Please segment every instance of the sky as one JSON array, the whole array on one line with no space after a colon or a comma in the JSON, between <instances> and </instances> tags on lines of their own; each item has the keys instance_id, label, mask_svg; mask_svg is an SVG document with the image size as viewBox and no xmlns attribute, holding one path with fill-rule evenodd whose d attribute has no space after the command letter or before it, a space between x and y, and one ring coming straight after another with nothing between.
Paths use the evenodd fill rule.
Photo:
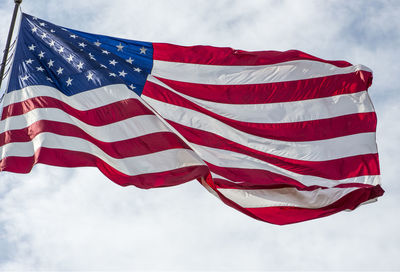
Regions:
<instances>
[{"instance_id":1,"label":"sky","mask_svg":"<svg viewBox=\"0 0 400 272\"><path fill-rule=\"evenodd\" d=\"M246 50L281 50L298 49L324 59L343 60L368 66L374 73L374 80L369 92L378 116L377 140L381 166L383 188L387 192L377 202L362 206L351 212L344 212L316 220L285 226L277 226L252 219L225 205L195 181L169 188L144 190L133 187L121 187L106 179L98 170L91 168L79 168L71 169L37 165L30 174L0 173L0 271L19 270L169 270L224 271L291 270L371 270L375 271L400 270L400 184L397 176L400 163L400 85L398 80L400 72L400 1L339 0L331 1L215 0L211 1L189 0L95 0L34 1L23 0L22 11L56 24L84 31L136 40L191 45L199 44L230 47ZM12 0L0 0L0 49L4 48L14 4Z\"/></svg>"}]
</instances>

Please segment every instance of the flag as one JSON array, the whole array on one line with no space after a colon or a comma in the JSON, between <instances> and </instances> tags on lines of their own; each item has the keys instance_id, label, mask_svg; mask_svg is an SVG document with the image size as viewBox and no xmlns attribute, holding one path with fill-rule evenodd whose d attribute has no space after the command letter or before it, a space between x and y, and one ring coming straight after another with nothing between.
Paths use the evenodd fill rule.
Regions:
<instances>
[{"instance_id":1,"label":"flag","mask_svg":"<svg viewBox=\"0 0 400 272\"><path fill-rule=\"evenodd\" d=\"M376 139L376 115L367 91L372 82L372 71L367 67L342 61L327 61L296 50L251 52L207 46L183 46L161 43L148 43L92 34L61 27L23 13L8 89L4 97L0 141L1 155L0 170L28 173L36 162L67 167L96 166L109 178L120 185L134 185L143 188L175 185L195 179L224 203L254 218L276 224L288 224L325 216L344 210L353 209L382 195Z\"/></svg>"}]
</instances>

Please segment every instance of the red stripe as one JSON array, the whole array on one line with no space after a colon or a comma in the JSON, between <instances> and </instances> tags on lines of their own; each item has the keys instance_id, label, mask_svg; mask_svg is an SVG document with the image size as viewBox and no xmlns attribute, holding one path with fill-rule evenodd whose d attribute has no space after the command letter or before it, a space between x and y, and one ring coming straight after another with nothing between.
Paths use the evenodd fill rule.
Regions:
<instances>
[{"instance_id":1,"label":"red stripe","mask_svg":"<svg viewBox=\"0 0 400 272\"><path fill-rule=\"evenodd\" d=\"M40 120L25 128L17 130L6 131L0 134L0 146L14 142L29 142L39 134L43 132L48 132L60 135L76 137L89 141L98 147L113 158L123 158L148 154L174 148L183 148L190 149L178 136L171 132L161 132L149 134L138 137L110 143L101 141L91 136L77 126L71 124L45 120Z\"/></svg>"},{"instance_id":2,"label":"red stripe","mask_svg":"<svg viewBox=\"0 0 400 272\"><path fill-rule=\"evenodd\" d=\"M291 207L279 207L257 208L247 208L246 210L256 219L280 225L289 224L324 217L345 210L353 210L359 206L360 204L383 195L384 191L379 185L369 188L361 188L351 192L332 204L328 206L318 209L310 209Z\"/></svg>"},{"instance_id":3,"label":"red stripe","mask_svg":"<svg viewBox=\"0 0 400 272\"><path fill-rule=\"evenodd\" d=\"M266 170L258 169L234 168L217 166L210 163L206 162L211 172L212 172L224 177L225 178L213 178L214 183L217 188L232 189L240 189L244 190L249 189L267 189L289 187L293 187L299 190L314 190L318 188L326 188L331 187L342 188L357 187L361 188L366 187L370 187L373 185L358 183L349 183L332 186L323 186L317 185L307 186L292 178L279 174L274 173Z\"/></svg>"},{"instance_id":4,"label":"red stripe","mask_svg":"<svg viewBox=\"0 0 400 272\"><path fill-rule=\"evenodd\" d=\"M337 201L328 206L318 209L311 209L291 207L292 206L284 207L249 208L244 208L230 200L217 191L210 176L208 176L206 180L207 184L214 189L222 201L226 204L236 209L241 212L258 220L264 221L275 224L282 225L295 223L327 216L347 209L354 209L364 202L378 197L383 195L384 192L380 185L368 188L361 188L349 193Z\"/></svg>"},{"instance_id":5,"label":"red stripe","mask_svg":"<svg viewBox=\"0 0 400 272\"><path fill-rule=\"evenodd\" d=\"M136 99L127 99L85 111L81 111L74 108L60 100L50 97L42 96L28 99L24 101L8 105L9 106L4 107L2 115L2 120L3 120L9 117L23 114L38 108L58 108L70 115L90 125L97 126L105 125L126 119L132 117L142 115L154 114L140 102Z\"/></svg>"},{"instance_id":6,"label":"red stripe","mask_svg":"<svg viewBox=\"0 0 400 272\"><path fill-rule=\"evenodd\" d=\"M372 79L372 73L365 71L357 71L357 72L303 80L292 81L260 84L232 85L212 85L182 82L156 77L161 81L176 91L189 96L196 98L214 102L230 104L254 104L273 103L297 101L311 99L354 93L367 90Z\"/></svg>"},{"instance_id":7,"label":"red stripe","mask_svg":"<svg viewBox=\"0 0 400 272\"><path fill-rule=\"evenodd\" d=\"M367 132L374 132L376 129L376 116L375 112L353 114L336 117L331 118L300 122L284 123L271 124L265 123L256 123L244 122L230 119L217 114L206 109L170 91L163 87L152 82L147 82L144 89L143 94L151 98L174 105L197 111L214 118L234 128L244 132L250 134L265 138L286 141L313 141L326 139Z\"/></svg>"},{"instance_id":8,"label":"red stripe","mask_svg":"<svg viewBox=\"0 0 400 272\"><path fill-rule=\"evenodd\" d=\"M129 176L118 171L94 155L82 152L59 149L53 149L42 147L36 151L35 156L27 157L7 157L0 161L0 171L6 171L18 173L29 173L35 164L40 163L56 166L69 167L79 167L88 166L97 167L107 177L114 182L122 186L133 185L145 189L178 185L200 177L205 176L208 172L207 166L191 166L163 172L143 174L135 176Z\"/></svg>"},{"instance_id":9,"label":"red stripe","mask_svg":"<svg viewBox=\"0 0 400 272\"><path fill-rule=\"evenodd\" d=\"M344 67L351 66L351 64L345 61L334 61L324 60L297 50L281 51L248 51L238 50L226 47L198 46L182 46L164 43L153 43L153 59L158 60L175 62L218 65L266 65L297 60L309 60L327 63L340 67Z\"/></svg>"},{"instance_id":10,"label":"red stripe","mask_svg":"<svg viewBox=\"0 0 400 272\"><path fill-rule=\"evenodd\" d=\"M184 126L174 122L168 121L172 126L190 142L196 144L235 152L250 156L298 174L316 176L328 179L339 180L354 177L368 175L380 175L379 166L378 154L368 154L342 158L333 160L323 161L305 161L286 158L277 156L259 151L234 142L212 133Z\"/></svg>"},{"instance_id":11,"label":"red stripe","mask_svg":"<svg viewBox=\"0 0 400 272\"><path fill-rule=\"evenodd\" d=\"M227 179L213 178L214 183L217 188L234 189L267 189L272 188L291 187L295 187L299 189L305 189L308 187L301 183L289 177L283 175L260 169L230 168L232 167L221 167L210 163L206 161L207 166L209 167L210 171L226 178Z\"/></svg>"}]
</instances>

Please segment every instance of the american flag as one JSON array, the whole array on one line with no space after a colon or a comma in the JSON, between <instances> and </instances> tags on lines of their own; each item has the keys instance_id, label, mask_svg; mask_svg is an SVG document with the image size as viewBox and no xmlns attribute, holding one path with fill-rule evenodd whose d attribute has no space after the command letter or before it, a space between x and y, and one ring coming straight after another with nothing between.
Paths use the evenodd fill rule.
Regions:
<instances>
[{"instance_id":1,"label":"american flag","mask_svg":"<svg viewBox=\"0 0 400 272\"><path fill-rule=\"evenodd\" d=\"M92 34L61 27L23 13L8 89L4 95L0 140L1 155L0 170L24 173L29 172L36 162L67 167L96 166L109 178L120 185L134 185L145 188L175 185L195 179L225 203L254 218L276 224L286 224L322 217L347 209L353 209L382 195L384 190L380 187L379 164L375 137L376 115L367 91L372 81L372 71L366 67L342 61L328 61L294 50L284 52L272 51L251 52L207 46L181 46L159 43L148 43Z\"/></svg>"}]
</instances>

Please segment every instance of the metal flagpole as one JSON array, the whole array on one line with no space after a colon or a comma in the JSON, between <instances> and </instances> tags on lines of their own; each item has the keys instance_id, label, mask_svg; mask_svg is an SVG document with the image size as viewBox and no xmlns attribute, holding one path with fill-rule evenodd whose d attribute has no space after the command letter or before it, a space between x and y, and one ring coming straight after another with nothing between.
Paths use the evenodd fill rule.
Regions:
<instances>
[{"instance_id":1,"label":"metal flagpole","mask_svg":"<svg viewBox=\"0 0 400 272\"><path fill-rule=\"evenodd\" d=\"M9 50L13 32L17 15L19 6L21 4L22 0L14 0L15 3L13 15L9 31L5 49L4 51L3 58L1 65L0 76L0 88L1 86L5 70Z\"/></svg>"}]
</instances>

